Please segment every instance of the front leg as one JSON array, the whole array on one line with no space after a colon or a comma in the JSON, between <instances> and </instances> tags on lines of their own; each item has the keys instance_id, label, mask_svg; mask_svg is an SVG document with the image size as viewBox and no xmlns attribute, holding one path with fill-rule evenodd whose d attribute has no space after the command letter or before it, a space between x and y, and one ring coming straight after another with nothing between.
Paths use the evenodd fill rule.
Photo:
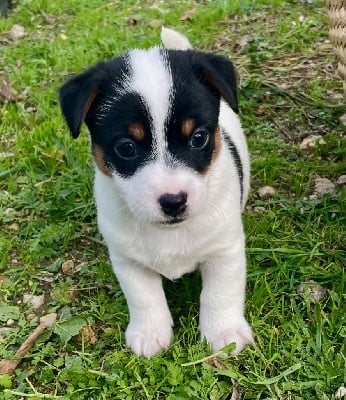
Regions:
<instances>
[{"instance_id":1,"label":"front leg","mask_svg":"<svg viewBox=\"0 0 346 400\"><path fill-rule=\"evenodd\" d=\"M172 336L172 329L173 323L162 286L162 280L160 275L146 268L139 266L130 260L119 259L115 257L111 257L114 271L117 277L128 304L130 316L130 321L125 333L126 343L133 351L135 354L149 358L157 353L164 348L169 347Z\"/></svg>"},{"instance_id":2,"label":"front leg","mask_svg":"<svg viewBox=\"0 0 346 400\"><path fill-rule=\"evenodd\" d=\"M241 245L238 249L234 250L227 255L212 258L203 263L201 267L203 286L200 302L200 328L202 340L205 337L210 344L212 352L216 352L225 346L233 342L237 345L234 354L239 353L246 344L253 343L252 331L244 316L244 306L246 271L246 265L244 248Z\"/></svg>"}]
</instances>

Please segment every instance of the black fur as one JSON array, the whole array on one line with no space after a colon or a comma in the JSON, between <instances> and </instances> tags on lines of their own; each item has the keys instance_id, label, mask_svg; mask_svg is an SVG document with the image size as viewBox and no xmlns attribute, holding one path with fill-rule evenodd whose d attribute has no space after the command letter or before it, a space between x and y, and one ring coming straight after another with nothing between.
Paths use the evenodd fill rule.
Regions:
<instances>
[{"instance_id":1,"label":"black fur","mask_svg":"<svg viewBox=\"0 0 346 400\"><path fill-rule=\"evenodd\" d=\"M234 160L238 175L241 193L241 197L240 201L242 205L243 200L243 196L244 188L243 189L244 183L244 178L243 167L239 152L238 151L235 145L229 136L225 132L221 130L221 132L229 150L233 159Z\"/></svg>"},{"instance_id":2,"label":"black fur","mask_svg":"<svg viewBox=\"0 0 346 400\"><path fill-rule=\"evenodd\" d=\"M152 123L149 111L139 94L126 92L122 94L118 91L124 88L124 82L131 73L126 54L107 62L101 62L65 83L60 90L60 102L63 114L74 138L78 138L83 120L88 126L93 143L102 147L105 157L104 161L108 169L115 169L122 177L129 177L135 173L139 167L155 156L152 150L153 139L151 129ZM215 133L217 129L220 101L222 96L236 113L238 110L236 77L232 63L223 57L194 51L162 50L169 63L173 80L173 94L171 100L171 108L165 126L169 155L167 162L178 161L199 172L205 171L210 164L215 146ZM135 141L136 149L136 156L130 159L123 159L113 150L118 140L128 137L128 128L131 123L139 123L143 126L145 134L143 140ZM207 145L202 149L190 148L190 138L181 134L182 123L187 117L195 120L195 128L208 132L209 138Z\"/></svg>"}]
</instances>

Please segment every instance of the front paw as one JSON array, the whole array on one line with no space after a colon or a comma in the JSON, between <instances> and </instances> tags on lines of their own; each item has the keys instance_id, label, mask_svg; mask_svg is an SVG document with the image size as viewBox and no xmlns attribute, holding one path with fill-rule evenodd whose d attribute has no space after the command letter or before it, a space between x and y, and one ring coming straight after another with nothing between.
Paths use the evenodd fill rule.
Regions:
<instances>
[{"instance_id":1,"label":"front paw","mask_svg":"<svg viewBox=\"0 0 346 400\"><path fill-rule=\"evenodd\" d=\"M219 351L224 347L232 343L236 345L235 349L232 353L232 355L236 355L243 349L245 345L254 343L254 341L251 328L244 318L235 321L233 320L225 321L215 321L211 323L211 321L205 324L201 323L200 325L201 335L201 339L206 338L211 345L211 350L213 354Z\"/></svg>"},{"instance_id":2,"label":"front paw","mask_svg":"<svg viewBox=\"0 0 346 400\"><path fill-rule=\"evenodd\" d=\"M162 321L155 321L148 319L144 321L131 321L125 333L126 343L136 355L150 358L162 350L169 347L173 334L172 327L173 323L170 317L165 319Z\"/></svg>"}]
</instances>

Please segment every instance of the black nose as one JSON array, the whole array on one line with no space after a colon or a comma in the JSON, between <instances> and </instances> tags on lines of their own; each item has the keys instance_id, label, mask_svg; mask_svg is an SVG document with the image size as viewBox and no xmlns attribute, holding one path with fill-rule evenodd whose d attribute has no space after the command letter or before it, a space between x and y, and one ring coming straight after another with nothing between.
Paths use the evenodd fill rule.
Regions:
<instances>
[{"instance_id":1,"label":"black nose","mask_svg":"<svg viewBox=\"0 0 346 400\"><path fill-rule=\"evenodd\" d=\"M160 196L158 200L159 203L163 212L168 216L176 217L184 212L186 208L187 198L187 193L182 191L177 194L166 193Z\"/></svg>"}]
</instances>

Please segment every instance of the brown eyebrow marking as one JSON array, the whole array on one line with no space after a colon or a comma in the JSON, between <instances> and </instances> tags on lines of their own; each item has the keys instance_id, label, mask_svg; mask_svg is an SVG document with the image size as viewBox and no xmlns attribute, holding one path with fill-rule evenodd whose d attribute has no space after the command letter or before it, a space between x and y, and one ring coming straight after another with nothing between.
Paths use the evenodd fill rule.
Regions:
<instances>
[{"instance_id":1,"label":"brown eyebrow marking","mask_svg":"<svg viewBox=\"0 0 346 400\"><path fill-rule=\"evenodd\" d=\"M203 175L207 174L208 170L209 172L210 167L215 161L218 157L221 149L221 137L219 128L217 128L215 132L214 141L214 148L213 150L211 159L209 164L202 172Z\"/></svg>"},{"instance_id":2,"label":"brown eyebrow marking","mask_svg":"<svg viewBox=\"0 0 346 400\"><path fill-rule=\"evenodd\" d=\"M101 146L98 145L94 143L92 145L92 154L95 161L95 163L99 170L105 175L110 177L112 176L111 171L108 167L105 161L105 155L104 151Z\"/></svg>"},{"instance_id":3,"label":"brown eyebrow marking","mask_svg":"<svg viewBox=\"0 0 346 400\"><path fill-rule=\"evenodd\" d=\"M194 119L192 118L188 118L184 119L181 126L181 130L182 134L186 137L190 137L194 131L195 125L196 124Z\"/></svg>"},{"instance_id":4,"label":"brown eyebrow marking","mask_svg":"<svg viewBox=\"0 0 346 400\"><path fill-rule=\"evenodd\" d=\"M131 137L139 141L143 140L145 136L145 133L144 128L142 124L138 122L133 123L129 124L128 128L128 132Z\"/></svg>"},{"instance_id":5,"label":"brown eyebrow marking","mask_svg":"<svg viewBox=\"0 0 346 400\"><path fill-rule=\"evenodd\" d=\"M221 137L219 128L217 128L217 130L215 132L215 146L212 154L212 158L211 162L214 162L218 156L220 152L221 148Z\"/></svg>"}]
</instances>

